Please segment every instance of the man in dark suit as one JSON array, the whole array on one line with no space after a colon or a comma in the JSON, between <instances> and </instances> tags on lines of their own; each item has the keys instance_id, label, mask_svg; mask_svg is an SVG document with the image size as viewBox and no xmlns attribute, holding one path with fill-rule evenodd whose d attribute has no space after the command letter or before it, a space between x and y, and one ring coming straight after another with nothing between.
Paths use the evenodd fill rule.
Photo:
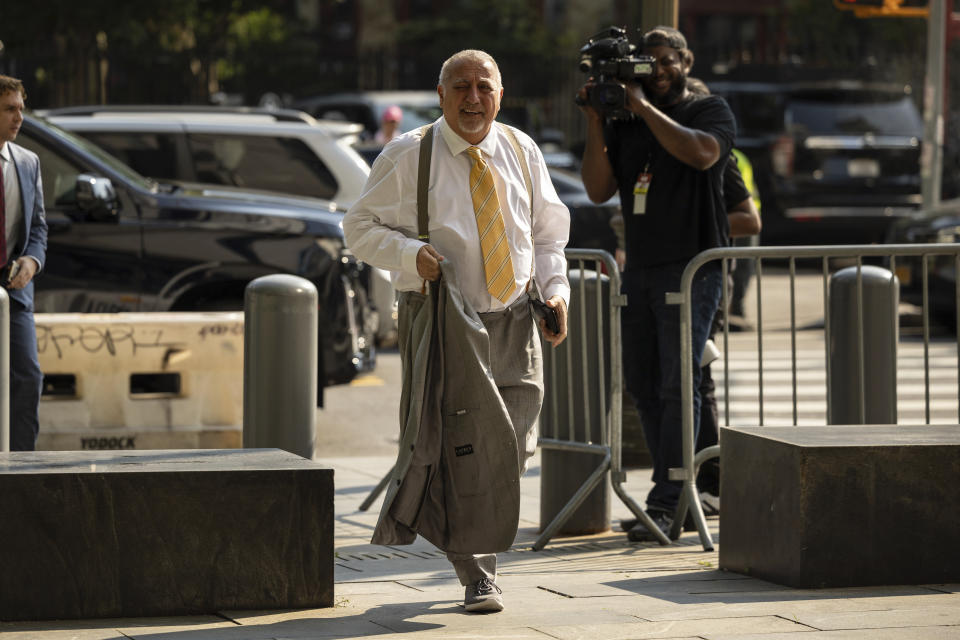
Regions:
<instances>
[{"instance_id":1,"label":"man in dark suit","mask_svg":"<svg viewBox=\"0 0 960 640\"><path fill-rule=\"evenodd\" d=\"M39 160L37 155L13 143L23 121L24 102L26 95L21 80L0 74L0 231L0 284L6 288L10 301L10 451L34 450L39 429L38 410L42 386L42 373L38 363L36 333L33 315L33 278L44 264L47 241L47 231Z\"/></svg>"}]
</instances>

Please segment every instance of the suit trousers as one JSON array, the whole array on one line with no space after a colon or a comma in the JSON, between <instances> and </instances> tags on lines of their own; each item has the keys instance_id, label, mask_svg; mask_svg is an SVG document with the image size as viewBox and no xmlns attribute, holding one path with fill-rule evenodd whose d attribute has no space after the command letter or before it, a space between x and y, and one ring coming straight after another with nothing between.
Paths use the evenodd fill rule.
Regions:
<instances>
[{"instance_id":1,"label":"suit trousers","mask_svg":"<svg viewBox=\"0 0 960 640\"><path fill-rule=\"evenodd\" d=\"M535 453L537 442L537 423L544 395L541 344L527 294L522 296L505 310L478 314L490 337L490 360L494 379L512 422L517 436L520 469L525 470L530 457ZM448 552L447 556L463 585L473 584L482 578L497 579L497 562L495 554L465 554Z\"/></svg>"},{"instance_id":2,"label":"suit trousers","mask_svg":"<svg viewBox=\"0 0 960 640\"><path fill-rule=\"evenodd\" d=\"M42 388L43 378L38 360L36 332L33 312L17 300L10 299L10 451L30 451L35 450L39 429L38 410Z\"/></svg>"}]
</instances>

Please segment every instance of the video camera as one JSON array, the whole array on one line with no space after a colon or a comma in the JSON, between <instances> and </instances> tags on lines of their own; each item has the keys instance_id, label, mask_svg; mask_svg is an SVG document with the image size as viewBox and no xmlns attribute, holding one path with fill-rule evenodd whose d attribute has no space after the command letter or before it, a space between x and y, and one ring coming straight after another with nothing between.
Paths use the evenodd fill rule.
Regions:
<instances>
[{"instance_id":1,"label":"video camera","mask_svg":"<svg viewBox=\"0 0 960 640\"><path fill-rule=\"evenodd\" d=\"M637 47L629 42L625 29L612 26L590 38L580 51L581 55L579 68L582 72L594 75L596 83L589 91L586 102L577 97L575 101L582 106L588 104L598 111L603 117L616 119L628 117L626 90L622 83L635 81L652 75L655 70L656 60L650 56L633 56Z\"/></svg>"}]
</instances>

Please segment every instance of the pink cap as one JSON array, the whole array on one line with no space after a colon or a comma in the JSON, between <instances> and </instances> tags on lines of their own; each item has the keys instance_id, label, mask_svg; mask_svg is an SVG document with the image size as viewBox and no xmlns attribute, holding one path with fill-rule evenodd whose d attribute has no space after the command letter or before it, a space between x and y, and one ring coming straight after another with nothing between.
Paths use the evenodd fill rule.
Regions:
<instances>
[{"instance_id":1,"label":"pink cap","mask_svg":"<svg viewBox=\"0 0 960 640\"><path fill-rule=\"evenodd\" d=\"M384 122L388 121L392 121L397 122L401 121L403 116L401 108L395 105L391 105L384 112L382 118Z\"/></svg>"}]
</instances>

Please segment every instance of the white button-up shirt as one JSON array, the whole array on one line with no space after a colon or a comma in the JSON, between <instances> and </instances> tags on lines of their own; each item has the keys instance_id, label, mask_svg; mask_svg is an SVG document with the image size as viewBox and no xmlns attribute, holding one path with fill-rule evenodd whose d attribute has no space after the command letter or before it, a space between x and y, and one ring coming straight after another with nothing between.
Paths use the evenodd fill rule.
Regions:
<instances>
[{"instance_id":1,"label":"white button-up shirt","mask_svg":"<svg viewBox=\"0 0 960 640\"><path fill-rule=\"evenodd\" d=\"M5 235L8 259L12 259L15 246L19 238L19 232L23 219L23 213L21 209L20 187L16 170L8 144L4 143L0 151L0 169L2 169L5 201Z\"/></svg>"},{"instance_id":2,"label":"white button-up shirt","mask_svg":"<svg viewBox=\"0 0 960 640\"><path fill-rule=\"evenodd\" d=\"M568 211L557 196L539 148L527 135L515 130L531 174L533 197L533 233L531 238L529 196L519 161L509 140L496 124L478 145L492 172L504 219L517 285L513 298L504 303L488 294L477 226L470 192L469 177L472 161L466 149L472 145L455 133L441 117L435 124L428 197L430 244L455 266L464 298L477 313L503 309L524 293L535 258L536 278L545 299L558 294L569 304L569 287L563 250L568 240L570 220ZM420 291L423 281L416 269L416 256L424 242L418 240L417 193L420 136L419 129L400 136L386 146L373 165L363 194L344 217L343 226L347 245L358 258L371 265L391 271L395 288L401 291Z\"/></svg>"}]
</instances>

